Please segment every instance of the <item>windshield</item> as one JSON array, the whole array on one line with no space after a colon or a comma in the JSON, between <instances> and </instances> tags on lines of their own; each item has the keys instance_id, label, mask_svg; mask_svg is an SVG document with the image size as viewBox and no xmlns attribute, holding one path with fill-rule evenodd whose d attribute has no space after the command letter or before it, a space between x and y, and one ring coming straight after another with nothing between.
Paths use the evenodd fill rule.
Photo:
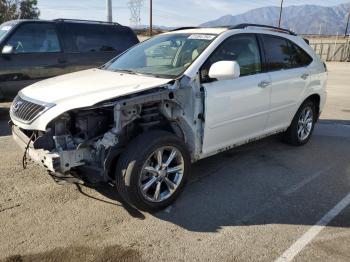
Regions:
<instances>
[{"instance_id":1,"label":"windshield","mask_svg":"<svg viewBox=\"0 0 350 262\"><path fill-rule=\"evenodd\" d=\"M175 78L181 75L194 61L208 46L214 39L216 35L200 34L169 34L155 37L140 44L129 50L114 60L109 64L105 66L105 69L113 71L120 71L138 74L143 74L167 78Z\"/></svg>"},{"instance_id":2,"label":"windshield","mask_svg":"<svg viewBox=\"0 0 350 262\"><path fill-rule=\"evenodd\" d=\"M12 23L6 22L8 23L4 23L0 25L0 42L12 28L14 25Z\"/></svg>"}]
</instances>

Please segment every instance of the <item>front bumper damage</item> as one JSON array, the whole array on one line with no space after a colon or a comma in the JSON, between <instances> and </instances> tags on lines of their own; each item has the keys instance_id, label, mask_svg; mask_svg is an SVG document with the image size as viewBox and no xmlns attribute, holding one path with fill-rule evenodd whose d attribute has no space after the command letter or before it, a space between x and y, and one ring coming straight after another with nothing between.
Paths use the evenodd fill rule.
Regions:
<instances>
[{"instance_id":1,"label":"front bumper damage","mask_svg":"<svg viewBox=\"0 0 350 262\"><path fill-rule=\"evenodd\" d=\"M12 134L15 141L20 147L23 153L26 151L27 156L36 163L43 167L47 170L56 173L65 173L72 168L81 166L85 165L84 158L85 160L87 156L91 156L89 150L85 148L77 150L73 150L57 152L51 152L41 149L35 149L33 143L30 139L18 126L12 125Z\"/></svg>"}]
</instances>

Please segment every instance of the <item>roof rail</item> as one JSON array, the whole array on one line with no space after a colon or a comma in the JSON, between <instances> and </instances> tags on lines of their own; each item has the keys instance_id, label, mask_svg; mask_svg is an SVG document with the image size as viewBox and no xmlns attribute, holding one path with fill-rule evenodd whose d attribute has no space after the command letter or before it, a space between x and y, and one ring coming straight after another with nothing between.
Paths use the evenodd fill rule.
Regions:
<instances>
[{"instance_id":1,"label":"roof rail","mask_svg":"<svg viewBox=\"0 0 350 262\"><path fill-rule=\"evenodd\" d=\"M288 33L288 34L296 36L297 34L287 29L267 25L257 24L242 23L234 26L229 27L229 29L244 29L248 27L260 27L264 28L273 29L273 31L284 33Z\"/></svg>"},{"instance_id":2,"label":"roof rail","mask_svg":"<svg viewBox=\"0 0 350 262\"><path fill-rule=\"evenodd\" d=\"M116 25L120 25L120 24L113 22L102 21L88 20L77 19L73 19L57 18L59 19L55 19L52 21L65 22L63 21L75 22L79 22L92 23L105 24Z\"/></svg>"},{"instance_id":3,"label":"roof rail","mask_svg":"<svg viewBox=\"0 0 350 262\"><path fill-rule=\"evenodd\" d=\"M200 27L191 26L193 27L188 26L190 27L182 27L171 30L171 32L176 31L182 30L195 29L196 29Z\"/></svg>"}]
</instances>

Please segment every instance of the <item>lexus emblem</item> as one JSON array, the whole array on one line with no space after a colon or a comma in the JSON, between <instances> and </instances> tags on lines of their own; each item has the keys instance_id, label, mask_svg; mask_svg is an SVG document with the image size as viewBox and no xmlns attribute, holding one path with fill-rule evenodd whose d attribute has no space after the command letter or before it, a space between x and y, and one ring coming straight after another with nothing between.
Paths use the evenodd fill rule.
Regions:
<instances>
[{"instance_id":1,"label":"lexus emblem","mask_svg":"<svg viewBox=\"0 0 350 262\"><path fill-rule=\"evenodd\" d=\"M17 112L23 103L22 101L19 101L15 103L13 107L13 112Z\"/></svg>"}]
</instances>

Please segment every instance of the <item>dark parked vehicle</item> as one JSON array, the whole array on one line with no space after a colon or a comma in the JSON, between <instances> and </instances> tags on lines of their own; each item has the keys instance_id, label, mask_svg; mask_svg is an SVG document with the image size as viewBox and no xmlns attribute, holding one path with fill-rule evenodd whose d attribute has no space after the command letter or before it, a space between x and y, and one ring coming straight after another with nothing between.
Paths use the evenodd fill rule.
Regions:
<instances>
[{"instance_id":1,"label":"dark parked vehicle","mask_svg":"<svg viewBox=\"0 0 350 262\"><path fill-rule=\"evenodd\" d=\"M48 78L72 72L100 66L127 49L139 42L138 38L130 28L114 23L92 21L61 19L51 21L37 20L20 20L5 22L0 27L0 100L10 100L15 97L19 90L35 82Z\"/></svg>"}]
</instances>

